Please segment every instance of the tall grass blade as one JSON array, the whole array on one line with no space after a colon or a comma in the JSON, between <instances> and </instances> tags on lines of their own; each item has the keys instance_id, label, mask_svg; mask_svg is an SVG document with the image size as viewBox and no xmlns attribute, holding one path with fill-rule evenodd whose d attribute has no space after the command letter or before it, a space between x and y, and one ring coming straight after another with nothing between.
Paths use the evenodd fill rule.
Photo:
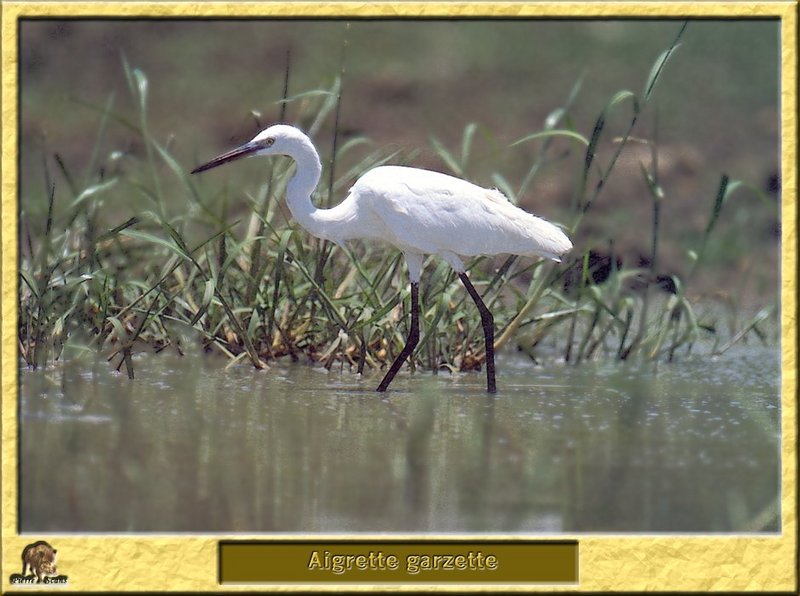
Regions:
<instances>
[{"instance_id":1,"label":"tall grass blade","mask_svg":"<svg viewBox=\"0 0 800 596\"><path fill-rule=\"evenodd\" d=\"M652 94L666 64L672 55L679 46L679 41L688 25L688 21L685 21L677 34L670 47L659 56L652 67L644 88L644 92L643 96L645 102L649 101Z\"/></svg>"}]
</instances>

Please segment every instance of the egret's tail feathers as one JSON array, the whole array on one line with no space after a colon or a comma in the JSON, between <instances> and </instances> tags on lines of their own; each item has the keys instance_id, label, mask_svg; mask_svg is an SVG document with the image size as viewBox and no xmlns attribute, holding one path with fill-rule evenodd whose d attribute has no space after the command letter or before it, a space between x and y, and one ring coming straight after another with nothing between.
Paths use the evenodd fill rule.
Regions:
<instances>
[{"instance_id":1,"label":"egret's tail feathers","mask_svg":"<svg viewBox=\"0 0 800 596\"><path fill-rule=\"evenodd\" d=\"M560 228L542 219L537 217L531 227L531 240L535 243L535 247L531 252L531 254L550 259L559 263L563 255L572 249L573 244Z\"/></svg>"},{"instance_id":2,"label":"egret's tail feathers","mask_svg":"<svg viewBox=\"0 0 800 596\"><path fill-rule=\"evenodd\" d=\"M507 239L510 243L515 245L516 253L547 258L559 262L562 255L572 249L572 243L561 229L546 220L517 207L512 203L498 189L485 189L484 197L493 207L485 210L491 212L497 209L506 219L502 225L509 234ZM505 226L506 222L512 223L510 227Z\"/></svg>"}]
</instances>

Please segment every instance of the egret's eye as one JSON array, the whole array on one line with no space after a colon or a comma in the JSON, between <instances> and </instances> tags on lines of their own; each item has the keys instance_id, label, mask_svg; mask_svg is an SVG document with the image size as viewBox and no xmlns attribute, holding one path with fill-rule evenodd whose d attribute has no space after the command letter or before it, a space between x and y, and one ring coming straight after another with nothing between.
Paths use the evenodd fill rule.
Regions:
<instances>
[{"instance_id":1,"label":"egret's eye","mask_svg":"<svg viewBox=\"0 0 800 596\"><path fill-rule=\"evenodd\" d=\"M274 138L270 137L266 139L265 139L264 143L265 147L269 147L273 145L275 140Z\"/></svg>"}]
</instances>

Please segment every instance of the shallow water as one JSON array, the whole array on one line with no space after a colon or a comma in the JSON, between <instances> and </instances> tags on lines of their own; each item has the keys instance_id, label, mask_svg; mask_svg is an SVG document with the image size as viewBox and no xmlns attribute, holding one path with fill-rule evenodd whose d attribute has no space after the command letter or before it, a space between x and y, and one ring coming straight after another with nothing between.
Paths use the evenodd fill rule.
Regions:
<instances>
[{"instance_id":1,"label":"shallow water","mask_svg":"<svg viewBox=\"0 0 800 596\"><path fill-rule=\"evenodd\" d=\"M112 531L203 532L488 532L497 533L608 532L733 532L778 530L779 477L780 371L778 349L742 346L717 359L702 356L659 367L606 364L532 366L528 359L507 355L498 361L498 395L486 395L483 374L399 374L385 398L373 392L382 374L376 371L361 378L350 372L287 364L259 372L242 363L226 369L220 361L203 357L143 356L136 360L136 380L114 372L106 361L65 363L45 371L20 371L20 530L26 532Z\"/></svg>"}]
</instances>

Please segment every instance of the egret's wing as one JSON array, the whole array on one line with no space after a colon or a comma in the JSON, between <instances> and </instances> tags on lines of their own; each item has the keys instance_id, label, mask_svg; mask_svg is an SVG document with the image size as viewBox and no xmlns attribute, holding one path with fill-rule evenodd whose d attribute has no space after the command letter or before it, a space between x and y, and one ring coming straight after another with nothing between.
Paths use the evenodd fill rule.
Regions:
<instances>
[{"instance_id":1,"label":"egret's wing","mask_svg":"<svg viewBox=\"0 0 800 596\"><path fill-rule=\"evenodd\" d=\"M502 253L535 255L557 258L571 247L571 243L557 227L514 206L499 191L482 188L460 179L436 172L418 169L388 166L373 170L362 178L370 194L369 206L382 222L389 240L403 248L431 254L452 253L465 256Z\"/></svg>"}]
</instances>

